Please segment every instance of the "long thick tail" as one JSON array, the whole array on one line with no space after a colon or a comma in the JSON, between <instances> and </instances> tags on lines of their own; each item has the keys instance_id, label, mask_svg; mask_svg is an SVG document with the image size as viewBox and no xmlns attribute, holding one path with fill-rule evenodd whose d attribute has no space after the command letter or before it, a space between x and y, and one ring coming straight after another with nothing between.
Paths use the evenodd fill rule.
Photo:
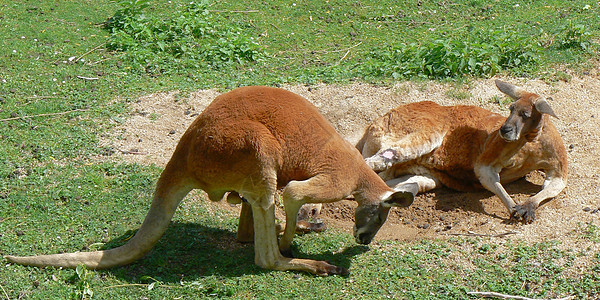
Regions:
<instances>
[{"instance_id":1,"label":"long thick tail","mask_svg":"<svg viewBox=\"0 0 600 300\"><path fill-rule=\"evenodd\" d=\"M181 182L182 176L179 170L168 165L158 182L151 207L142 225L136 234L124 245L113 249L91 252L81 252L47 255L21 257L13 256L4 256L9 261L18 264L41 267L48 266L74 268L81 264L91 269L103 269L128 264L144 256L152 248L165 232L179 203L192 188L189 184Z\"/></svg>"}]
</instances>

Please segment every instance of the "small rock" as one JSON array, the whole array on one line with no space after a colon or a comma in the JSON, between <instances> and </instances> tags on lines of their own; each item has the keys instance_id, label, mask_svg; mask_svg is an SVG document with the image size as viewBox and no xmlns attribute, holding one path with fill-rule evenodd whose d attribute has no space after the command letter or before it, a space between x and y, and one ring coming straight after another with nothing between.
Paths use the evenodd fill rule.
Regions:
<instances>
[{"instance_id":1,"label":"small rock","mask_svg":"<svg viewBox=\"0 0 600 300\"><path fill-rule=\"evenodd\" d=\"M575 145L574 144L570 144L569 147L569 149L574 149L575 147Z\"/></svg>"},{"instance_id":2,"label":"small rock","mask_svg":"<svg viewBox=\"0 0 600 300\"><path fill-rule=\"evenodd\" d=\"M586 212L590 212L591 210L591 208L590 207L587 207L583 208L583 211Z\"/></svg>"},{"instance_id":3,"label":"small rock","mask_svg":"<svg viewBox=\"0 0 600 300\"><path fill-rule=\"evenodd\" d=\"M18 236L23 236L24 234L24 232L22 231L17 231L16 234Z\"/></svg>"},{"instance_id":4,"label":"small rock","mask_svg":"<svg viewBox=\"0 0 600 300\"><path fill-rule=\"evenodd\" d=\"M174 130L172 130L168 133L171 135L175 134L177 132Z\"/></svg>"}]
</instances>

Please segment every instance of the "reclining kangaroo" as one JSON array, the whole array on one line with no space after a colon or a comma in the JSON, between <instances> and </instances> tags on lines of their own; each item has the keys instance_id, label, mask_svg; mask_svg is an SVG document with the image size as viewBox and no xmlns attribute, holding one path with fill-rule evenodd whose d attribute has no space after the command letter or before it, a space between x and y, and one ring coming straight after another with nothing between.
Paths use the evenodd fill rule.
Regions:
<instances>
[{"instance_id":1,"label":"reclining kangaroo","mask_svg":"<svg viewBox=\"0 0 600 300\"><path fill-rule=\"evenodd\" d=\"M302 204L332 202L353 194L358 203L354 232L357 243L368 244L385 221L391 206L410 206L414 197L410 192L393 190L367 166L358 150L340 137L327 120L304 98L285 90L267 87L242 87L217 97L192 124L183 135L158 181L150 209L142 225L134 237L123 246L109 250L23 257L5 256L10 262L34 266L75 267L81 263L94 270L127 264L144 256L163 235L180 201L194 188L204 189L211 201L220 201L228 192L231 199L243 197L252 209L256 264L264 268L278 270L299 270L321 275L344 274L348 271L323 261L283 257L280 250L288 251L295 232L297 213ZM286 212L287 227L278 248L274 211L274 195L279 187L283 187L283 200Z\"/></svg>"},{"instance_id":2,"label":"reclining kangaroo","mask_svg":"<svg viewBox=\"0 0 600 300\"><path fill-rule=\"evenodd\" d=\"M431 102L421 102L404 105L392 110L369 126L357 146L370 166L391 186L413 183L414 194L431 190L442 185L460 191L468 191L483 187L499 197L512 217L528 223L534 221L536 209L542 201L557 196L566 185L567 173L567 155L560 135L550 121L548 115L556 117L548 102L540 96L508 83L496 80L496 85L500 91L516 100L511 106L508 118L474 106L441 106ZM503 188L502 184L514 181L535 170L543 170L546 176L542 190L523 204L517 205Z\"/></svg>"}]
</instances>

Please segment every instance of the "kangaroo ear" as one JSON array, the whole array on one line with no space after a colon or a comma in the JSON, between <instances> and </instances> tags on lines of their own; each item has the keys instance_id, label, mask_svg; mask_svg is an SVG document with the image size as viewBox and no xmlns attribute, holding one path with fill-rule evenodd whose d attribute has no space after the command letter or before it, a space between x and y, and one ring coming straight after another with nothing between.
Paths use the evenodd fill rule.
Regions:
<instances>
[{"instance_id":1,"label":"kangaroo ear","mask_svg":"<svg viewBox=\"0 0 600 300\"><path fill-rule=\"evenodd\" d=\"M542 113L547 114L556 118L558 118L549 104L544 98L540 97L535 103L535 108L538 112Z\"/></svg>"},{"instance_id":2,"label":"kangaroo ear","mask_svg":"<svg viewBox=\"0 0 600 300\"><path fill-rule=\"evenodd\" d=\"M414 194L409 191L394 191L390 196L385 199L381 200L381 205L385 207L407 207L409 206L413 203L414 199Z\"/></svg>"},{"instance_id":3,"label":"kangaroo ear","mask_svg":"<svg viewBox=\"0 0 600 300\"><path fill-rule=\"evenodd\" d=\"M510 97L516 100L520 98L521 98L522 94L526 92L525 90L519 87L509 83L499 80L495 80L495 83L498 89L505 94Z\"/></svg>"}]
</instances>

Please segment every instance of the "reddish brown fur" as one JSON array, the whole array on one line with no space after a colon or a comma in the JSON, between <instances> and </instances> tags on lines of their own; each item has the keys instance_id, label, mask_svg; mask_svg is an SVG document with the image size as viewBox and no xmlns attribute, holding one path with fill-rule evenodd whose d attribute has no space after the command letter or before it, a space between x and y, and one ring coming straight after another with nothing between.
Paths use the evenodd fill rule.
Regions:
<instances>
[{"instance_id":1,"label":"reddish brown fur","mask_svg":"<svg viewBox=\"0 0 600 300\"><path fill-rule=\"evenodd\" d=\"M427 126L446 133L441 146L418 160L419 165L436 170L440 179L446 186L459 191L471 191L483 188L473 170L476 160L486 165L496 161L500 153L497 149L505 149L507 142L498 137L490 138L507 118L475 106L441 106L433 102L426 101L409 104L395 108L376 122L380 124L388 124L386 131L393 132L407 132L407 126L419 128ZM536 161L531 159L531 155L544 149L557 149L564 148L563 143L550 137L559 133L549 120L548 116L544 116L542 132L535 143L526 143L514 157L515 164L520 168L505 168L502 173L503 183L507 183L520 178L533 170L547 169L553 164L566 178L566 151L549 151L545 156L550 160ZM395 165L385 174L394 177L406 175L406 166L416 162L411 161ZM377 124L372 124L368 130L380 130ZM505 179L504 173L509 174L516 174ZM486 144L486 149L494 149L486 151L481 146ZM432 124L434 119L439 124Z\"/></svg>"},{"instance_id":2,"label":"reddish brown fur","mask_svg":"<svg viewBox=\"0 0 600 300\"><path fill-rule=\"evenodd\" d=\"M362 158L359 152L341 138L333 128L308 101L298 95L278 89L261 87L244 87L217 97L195 121L183 137L173 159L185 161L186 176L196 179L200 189L218 194L213 200L220 200L222 193L234 190L237 185L261 174L271 169L276 170L277 188L284 187L291 180L301 181L326 172L337 183L336 188L331 190L331 195L324 195L327 200L339 200L340 195L347 195L354 191L358 183L374 174L362 162ZM379 180L369 191L380 194L390 189ZM341 174L340 170L350 170L355 172ZM247 182L250 186L264 183L254 182ZM370 195L369 199L377 199L377 196Z\"/></svg>"},{"instance_id":3,"label":"reddish brown fur","mask_svg":"<svg viewBox=\"0 0 600 300\"><path fill-rule=\"evenodd\" d=\"M503 82L498 82L499 87L518 99L512 106L511 115L507 118L475 106L441 106L429 101L420 102L404 105L394 109L378 119L368 127L362 139L357 145L371 166L381 172L379 176L389 181L403 176L418 175L430 176L428 188L421 187L420 191L428 190L440 184L461 191L469 191L485 187L498 195L504 202L510 212L529 221L533 220L533 211L541 201L554 196L564 187L567 175L567 163L566 152L559 133L550 121L547 113L554 115L546 102L539 96ZM547 178L543 191L522 207L514 204L500 184L511 182L524 176L533 170L544 170ZM509 124L521 129L519 139L509 142L498 133L502 125L510 129ZM381 154L390 149L397 151L397 156L392 162L381 158ZM535 109L538 104L543 113ZM499 174L500 179L492 179Z\"/></svg>"},{"instance_id":4,"label":"reddish brown fur","mask_svg":"<svg viewBox=\"0 0 600 300\"><path fill-rule=\"evenodd\" d=\"M214 202L220 200L229 192L228 201L240 201L240 195L247 200L241 216L239 237L242 241L254 232L255 262L262 267L279 270L301 270L320 275L343 274L345 270L321 261L283 257L279 250L288 251L295 231L298 209L305 203L319 203L336 201L353 193L359 205L358 210L366 212L357 229L357 242L368 243L384 221L390 206L409 206L412 202L412 194L402 191L394 192L365 164L359 151L339 136L334 129L307 100L288 91L265 87L243 87L217 97L191 125L182 137L171 159L159 179L150 211L138 233L125 246L105 251L22 257L6 256L9 261L27 265L75 267L82 263L91 268L107 268L128 263L144 255L163 234L180 200L192 189L198 188L204 190ZM279 188L283 188L283 200L285 204L287 227L278 247L274 211L274 193Z\"/></svg>"}]
</instances>

